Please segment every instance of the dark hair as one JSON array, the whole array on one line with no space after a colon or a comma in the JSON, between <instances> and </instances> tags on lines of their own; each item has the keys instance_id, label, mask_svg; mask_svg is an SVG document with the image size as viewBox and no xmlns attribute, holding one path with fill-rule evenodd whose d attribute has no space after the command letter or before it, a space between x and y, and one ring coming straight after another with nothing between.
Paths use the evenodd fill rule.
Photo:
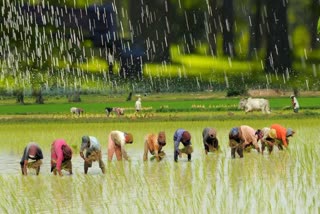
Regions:
<instances>
[{"instance_id":1,"label":"dark hair","mask_svg":"<svg viewBox=\"0 0 320 214\"><path fill-rule=\"evenodd\" d=\"M184 131L182 135L182 140L183 142L187 142L191 140L191 136L189 132L188 131Z\"/></svg>"}]
</instances>

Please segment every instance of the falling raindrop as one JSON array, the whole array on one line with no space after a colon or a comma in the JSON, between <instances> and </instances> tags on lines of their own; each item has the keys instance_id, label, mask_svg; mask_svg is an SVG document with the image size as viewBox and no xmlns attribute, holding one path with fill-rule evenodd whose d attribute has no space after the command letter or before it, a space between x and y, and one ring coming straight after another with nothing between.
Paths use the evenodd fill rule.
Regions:
<instances>
[{"instance_id":1,"label":"falling raindrop","mask_svg":"<svg viewBox=\"0 0 320 214\"><path fill-rule=\"evenodd\" d=\"M316 66L315 64L312 64L312 69L314 78L315 77L317 77L317 73Z\"/></svg>"},{"instance_id":2,"label":"falling raindrop","mask_svg":"<svg viewBox=\"0 0 320 214\"><path fill-rule=\"evenodd\" d=\"M304 56L306 60L308 60L307 51L304 47Z\"/></svg>"},{"instance_id":3,"label":"falling raindrop","mask_svg":"<svg viewBox=\"0 0 320 214\"><path fill-rule=\"evenodd\" d=\"M284 72L282 75L284 85L286 82L286 80Z\"/></svg>"},{"instance_id":4,"label":"falling raindrop","mask_svg":"<svg viewBox=\"0 0 320 214\"><path fill-rule=\"evenodd\" d=\"M228 57L228 61L230 69L232 66L232 61L231 57Z\"/></svg>"},{"instance_id":5,"label":"falling raindrop","mask_svg":"<svg viewBox=\"0 0 320 214\"><path fill-rule=\"evenodd\" d=\"M198 89L200 89L200 85L198 77L196 77L196 81Z\"/></svg>"},{"instance_id":6,"label":"falling raindrop","mask_svg":"<svg viewBox=\"0 0 320 214\"><path fill-rule=\"evenodd\" d=\"M224 75L226 86L226 88L229 88L229 83L228 78L226 74L226 71L224 71Z\"/></svg>"}]
</instances>

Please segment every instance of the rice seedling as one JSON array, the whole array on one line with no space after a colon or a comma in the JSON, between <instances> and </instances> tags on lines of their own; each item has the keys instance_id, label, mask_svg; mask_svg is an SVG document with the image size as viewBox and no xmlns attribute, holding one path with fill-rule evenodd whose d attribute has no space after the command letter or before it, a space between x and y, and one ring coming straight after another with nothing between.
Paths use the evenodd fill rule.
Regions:
<instances>
[{"instance_id":1,"label":"rice seedling","mask_svg":"<svg viewBox=\"0 0 320 214\"><path fill-rule=\"evenodd\" d=\"M319 154L319 118L298 120L251 120L187 121L135 122L105 123L101 122L93 123L40 123L19 123L0 124L0 136L7 140L2 145L1 153L0 178L1 213L84 213L108 212L135 213L153 213L158 212L165 213L196 213L200 212L215 213L317 213L320 206L320 191L318 187L320 183ZM257 128L268 126L276 122L295 129L297 133L290 141L288 150L279 151L276 147L271 155L267 154L261 155L254 150L249 153L245 153L244 158L231 159L230 149L228 145L228 132L232 127L244 124ZM57 138L64 138L74 149L73 163L74 175L70 176L66 174L62 177L53 176L50 172L50 143ZM134 136L134 143L125 147L131 158L131 162L106 162L107 140L108 132L116 129L131 132ZM87 176L83 172L83 161L79 155L81 137L85 134L96 136L102 145L103 159L106 163L106 173L103 175L95 161ZM39 177L32 173L28 176L22 176L19 163L24 147L30 141L36 141L42 148L45 156ZM165 131L167 135L167 145L163 148L167 155L161 162L153 161L142 162L144 137L147 133L161 131ZM173 162L173 133L178 128L184 128L191 132L194 151L191 162L187 162L185 158L180 159L178 163ZM221 148L219 153L205 155L201 137L202 129L208 126L215 127Z\"/></svg>"}]
</instances>

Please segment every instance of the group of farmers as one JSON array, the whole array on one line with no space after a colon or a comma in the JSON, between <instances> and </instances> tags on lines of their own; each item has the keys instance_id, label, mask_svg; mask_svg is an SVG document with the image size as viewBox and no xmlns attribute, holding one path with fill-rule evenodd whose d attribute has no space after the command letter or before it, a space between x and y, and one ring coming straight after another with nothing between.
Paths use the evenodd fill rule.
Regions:
<instances>
[{"instance_id":1,"label":"group of farmers","mask_svg":"<svg viewBox=\"0 0 320 214\"><path fill-rule=\"evenodd\" d=\"M290 128L286 128L278 124L274 124L270 127L256 130L250 126L244 125L232 128L229 133L229 145L231 149L231 157L235 158L236 151L242 159L244 150L254 148L263 154L266 146L270 155L275 145L281 150L289 144L288 137L292 137L295 132ZM72 174L72 150L65 140L61 139L57 139L51 145L51 171L54 175L58 175L62 176L62 170L65 170ZM96 137L84 135L81 140L80 156L84 161L84 173L87 174L88 170L92 165L93 162L97 161L102 172L105 173L105 165L102 159L101 147ZM110 132L108 139L108 161L112 161L114 154L119 162L122 159L130 160L125 149L125 144L133 144L133 134L115 130ZM152 133L145 136L143 160L148 160L148 153L154 156L151 158L159 161L164 158L166 154L162 149L166 144L166 136L165 132L161 131L157 134ZM25 148L22 158L20 162L22 174L27 176L27 169L32 168L36 170L37 176L40 171L40 167L42 163L43 155L41 148L35 143L29 143ZM178 162L178 157L181 158L182 154L186 154L188 161L191 161L193 150L190 131L180 128L175 131L173 136L174 146L174 161ZM219 150L219 143L216 130L210 127L203 128L202 136L205 154L211 152L215 152ZM259 139L261 142L261 150L258 144ZM184 148L179 148L181 142Z\"/></svg>"},{"instance_id":2,"label":"group of farmers","mask_svg":"<svg viewBox=\"0 0 320 214\"><path fill-rule=\"evenodd\" d=\"M243 151L248 149L255 148L259 152L264 153L266 146L270 155L274 146L277 146L279 150L283 150L283 147L288 147L289 142L288 138L293 136L296 133L290 128L286 128L278 124L273 124L269 127L265 127L261 129L256 130L250 126L244 125L237 127L232 128L229 133L229 145L231 149L231 157L235 159L235 153L237 152L241 159L243 156ZM259 139L261 143L261 150L258 144Z\"/></svg>"}]
</instances>

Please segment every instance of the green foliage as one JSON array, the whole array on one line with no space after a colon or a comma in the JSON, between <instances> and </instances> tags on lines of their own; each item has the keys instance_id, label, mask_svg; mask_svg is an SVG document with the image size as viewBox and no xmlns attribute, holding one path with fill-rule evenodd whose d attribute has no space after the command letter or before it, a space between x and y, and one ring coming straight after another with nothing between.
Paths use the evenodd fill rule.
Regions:
<instances>
[{"instance_id":1,"label":"green foliage","mask_svg":"<svg viewBox=\"0 0 320 214\"><path fill-rule=\"evenodd\" d=\"M68 96L68 102L81 102L81 100L80 93L78 92L72 92L74 93L70 93Z\"/></svg>"},{"instance_id":2,"label":"green foliage","mask_svg":"<svg viewBox=\"0 0 320 214\"><path fill-rule=\"evenodd\" d=\"M65 5L69 7L79 8L83 8L88 6L89 5L97 3L98 4L102 2L99 0L48 0L46 1L50 3L50 5L66 6ZM32 0L32 4L38 4L42 2L43 1L37 0ZM29 0L28 2L30 2Z\"/></svg>"},{"instance_id":3,"label":"green foliage","mask_svg":"<svg viewBox=\"0 0 320 214\"><path fill-rule=\"evenodd\" d=\"M300 25L294 29L292 37L293 41L294 51L295 49L294 54L295 54L299 56L303 56L304 55L304 51L309 49L311 40L310 38L310 34L306 26Z\"/></svg>"},{"instance_id":4,"label":"green foliage","mask_svg":"<svg viewBox=\"0 0 320 214\"><path fill-rule=\"evenodd\" d=\"M81 44L85 47L88 48L92 48L94 45L92 41L90 40L86 40Z\"/></svg>"},{"instance_id":5,"label":"green foliage","mask_svg":"<svg viewBox=\"0 0 320 214\"><path fill-rule=\"evenodd\" d=\"M170 0L172 4L174 4L177 6L175 7L186 9L188 10L197 8L205 6L201 3L204 3L200 0L184 0L182 1Z\"/></svg>"},{"instance_id":6,"label":"green foliage","mask_svg":"<svg viewBox=\"0 0 320 214\"><path fill-rule=\"evenodd\" d=\"M247 91L245 87L244 86L240 84L240 85L235 86L235 85L232 86L227 89L227 95L226 95L227 97L247 95Z\"/></svg>"},{"instance_id":7,"label":"green foliage","mask_svg":"<svg viewBox=\"0 0 320 214\"><path fill-rule=\"evenodd\" d=\"M252 9L252 2L246 1L235 2L235 17L237 27L235 33L235 45L237 58L231 59L222 57L222 37L221 33L216 34L217 46L217 56L211 56L208 51L208 46L204 35L200 38L195 38L197 44L204 44L196 46L198 55L187 55L183 53L184 40L182 36L175 41L181 43L175 46L171 44L171 54L172 64L144 64L143 80L136 83L114 80L107 75L108 66L106 61L103 57L93 56L89 59L84 56L98 53L99 49L95 48L91 40L85 40L79 46L72 44L72 48L60 41L55 45L50 44L50 37L50 33L62 30L48 22L46 26L36 30L36 26L30 25L30 31L23 32L23 26L17 22L16 28L12 28L8 25L4 25L4 29L1 34L3 38L26 38L30 41L27 48L23 48L24 40L8 39L11 48L18 47L17 51L7 49L12 53L26 52L22 58L27 59L18 61L18 71L8 70L0 81L0 88L13 88L16 83L9 74L17 72L20 76L14 75L19 85L23 85L26 94L32 88L41 88L45 82L48 88L58 88L57 91L80 86L89 93L104 91L115 93L119 91L132 90L132 85L136 86L135 91L170 92L214 90L226 90L228 79L231 85L236 80L246 84L246 88L256 87L274 87L289 88L293 86L303 88L307 90L312 89L318 90L320 85L317 77L316 64L309 59L318 60L319 51L310 48L310 34L303 20L295 11L302 11L308 5L306 1L300 1L296 0L294 6L289 8L289 23L293 31L292 37L294 54L300 58L294 64L294 70L298 75L284 82L283 77L274 75L270 76L270 82L266 84L265 75L263 71L263 61L242 61L247 54L248 50L249 36L247 15L243 15L242 10ZM176 1L170 0L180 14L176 16L177 20L185 22L184 11L191 12L208 12L206 1L196 0L184 0ZM44 2L35 0L26 2L36 4L65 5L73 7L83 7L94 3L99 4L103 2L99 0L50 0ZM121 6L125 9L130 6L130 1L121 1ZM308 59L300 63L301 57L306 49ZM8 12L5 6L3 16L5 21ZM114 71L119 71L119 65L116 61ZM50 57L45 61L44 53L48 53ZM52 47L52 53L47 52L48 46ZM319 34L320 26L320 20L319 18L317 29ZM21 55L15 55L14 58L21 59ZM6 60L0 65L5 68L4 63L10 60ZM171 21L172 26L179 24ZM72 29L64 29L67 33ZM217 1L219 7L222 1ZM82 56L82 49L86 53ZM35 58L34 52L39 58ZM305 85L308 80L308 87ZM109 2L119 2L109 0ZM260 50L262 54L265 50ZM25 71L30 71L30 75ZM45 93L53 92L49 90Z\"/></svg>"},{"instance_id":8,"label":"green foliage","mask_svg":"<svg viewBox=\"0 0 320 214\"><path fill-rule=\"evenodd\" d=\"M79 68L86 71L90 71L92 73L98 72L101 73L103 71L107 71L108 69L108 64L106 60L99 58L91 58L88 62L81 64L80 64Z\"/></svg>"},{"instance_id":9,"label":"green foliage","mask_svg":"<svg viewBox=\"0 0 320 214\"><path fill-rule=\"evenodd\" d=\"M24 104L24 92L23 88L19 87L18 87L14 89L13 92L13 96L17 97L16 98L16 103L20 104Z\"/></svg>"},{"instance_id":10,"label":"green foliage","mask_svg":"<svg viewBox=\"0 0 320 214\"><path fill-rule=\"evenodd\" d=\"M235 50L239 58L246 58L248 54L248 52L250 36L248 31L241 31L238 36L236 36L237 41L235 43Z\"/></svg>"}]
</instances>

